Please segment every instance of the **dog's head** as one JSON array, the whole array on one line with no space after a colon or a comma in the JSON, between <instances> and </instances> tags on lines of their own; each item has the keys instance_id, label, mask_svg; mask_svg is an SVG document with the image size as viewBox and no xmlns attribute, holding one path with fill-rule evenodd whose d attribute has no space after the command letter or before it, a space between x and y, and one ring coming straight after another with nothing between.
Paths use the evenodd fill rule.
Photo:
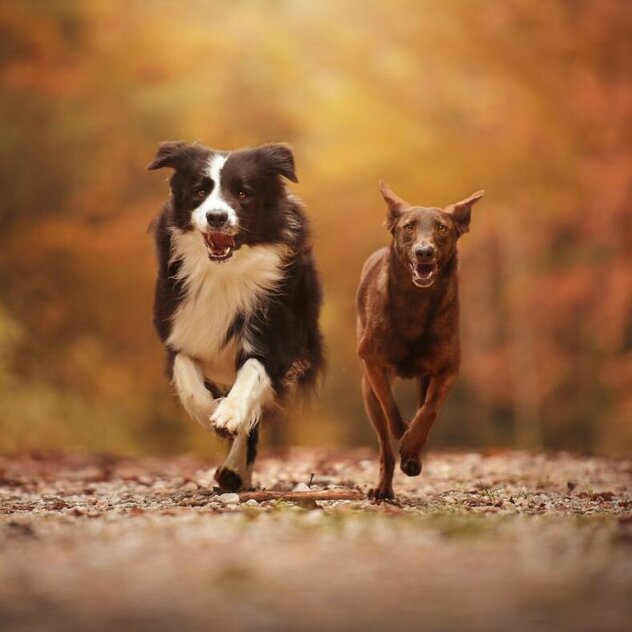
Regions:
<instances>
[{"instance_id":1,"label":"dog's head","mask_svg":"<svg viewBox=\"0 0 632 632\"><path fill-rule=\"evenodd\" d=\"M396 195L388 185L380 182L380 190L388 208L386 226L393 236L393 246L400 261L411 270L412 280L415 285L422 288L430 287L434 282L441 268L452 259L456 251L456 244L460 236L469 231L471 208L484 195L484 191L478 191L467 198L443 209L431 207L414 207Z\"/></svg>"},{"instance_id":2,"label":"dog's head","mask_svg":"<svg viewBox=\"0 0 632 632\"><path fill-rule=\"evenodd\" d=\"M269 144L254 148L228 152L216 151L198 144L189 144L179 141L161 143L155 158L147 167L151 170L169 167L175 170L170 182L174 203L174 224L182 230L198 230L206 245L209 259L214 262L225 262L231 258L234 251L244 244L252 245L272 240L279 232L283 219L279 201L286 193L282 177L297 183L293 154L288 146L281 144Z\"/></svg>"}]
</instances>

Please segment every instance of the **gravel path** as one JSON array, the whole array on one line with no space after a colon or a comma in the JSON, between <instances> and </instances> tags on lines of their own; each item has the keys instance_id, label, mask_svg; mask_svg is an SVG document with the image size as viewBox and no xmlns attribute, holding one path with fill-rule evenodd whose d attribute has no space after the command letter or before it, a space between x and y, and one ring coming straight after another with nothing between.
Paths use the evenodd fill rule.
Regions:
<instances>
[{"instance_id":1,"label":"gravel path","mask_svg":"<svg viewBox=\"0 0 632 632\"><path fill-rule=\"evenodd\" d=\"M425 459L423 476L410 480L398 474L394 483L399 502L376 504L363 500L275 500L263 502L213 491L213 465L195 458L119 459L100 457L0 457L0 630L27 630L320 630L627 630L632 616L632 465L630 461L500 452L492 454L432 453ZM255 480L260 489L281 491L364 492L375 482L376 465L373 453L295 450L282 457L260 459Z\"/></svg>"}]
</instances>

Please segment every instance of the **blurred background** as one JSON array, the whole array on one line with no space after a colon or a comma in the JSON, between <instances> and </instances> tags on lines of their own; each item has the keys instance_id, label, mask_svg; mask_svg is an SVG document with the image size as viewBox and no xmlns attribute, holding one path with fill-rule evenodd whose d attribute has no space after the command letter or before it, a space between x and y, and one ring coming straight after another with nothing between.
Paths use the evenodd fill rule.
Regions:
<instances>
[{"instance_id":1,"label":"blurred background","mask_svg":"<svg viewBox=\"0 0 632 632\"><path fill-rule=\"evenodd\" d=\"M0 451L75 449L126 454L218 453L221 444L183 415L164 374L163 351L150 325L155 259L147 226L167 195L166 172L145 172L160 140L183 139L225 149L283 140L294 146L300 183L291 187L306 203L317 232L317 252L326 294L322 323L329 349L329 379L311 411L267 433L268 444L374 445L373 433L362 411L354 335L354 295L363 259L389 241L377 181L385 178L402 197L419 204L444 206L484 187L488 194L474 209L472 231L460 243L464 363L459 381L431 435L432 448L514 446L619 455L632 454L632 122L632 7L627 1L435 0L312 0L65 1L3 0L0 11ZM412 411L412 388L403 385L397 392L406 412Z\"/></svg>"}]
</instances>

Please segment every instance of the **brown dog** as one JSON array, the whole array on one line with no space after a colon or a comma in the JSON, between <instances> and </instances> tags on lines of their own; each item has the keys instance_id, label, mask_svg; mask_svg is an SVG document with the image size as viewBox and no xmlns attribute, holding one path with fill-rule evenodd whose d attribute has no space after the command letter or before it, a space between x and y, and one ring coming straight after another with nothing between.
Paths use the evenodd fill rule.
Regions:
<instances>
[{"instance_id":1,"label":"brown dog","mask_svg":"<svg viewBox=\"0 0 632 632\"><path fill-rule=\"evenodd\" d=\"M362 390L367 415L375 428L379 440L380 474L378 487L369 494L377 499L393 498L394 455L389 434L400 443L400 468L410 477L421 473L420 453L425 444L431 427L456 379L460 363L459 314L457 271L457 239L469 230L471 207L484 195L482 190L444 209L412 206L400 198L386 185L381 182L380 189L388 208L386 226L393 236L391 245L374 252L365 263L357 295L358 325L358 351L363 367ZM420 408L408 425L403 421L391 390L391 385L395 377L417 379Z\"/></svg>"}]
</instances>

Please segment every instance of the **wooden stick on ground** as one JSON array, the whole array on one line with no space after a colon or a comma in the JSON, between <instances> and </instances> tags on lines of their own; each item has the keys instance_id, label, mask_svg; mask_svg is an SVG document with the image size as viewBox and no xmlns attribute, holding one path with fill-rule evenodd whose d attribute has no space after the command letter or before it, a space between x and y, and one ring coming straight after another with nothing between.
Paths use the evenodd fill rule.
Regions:
<instances>
[{"instance_id":1,"label":"wooden stick on ground","mask_svg":"<svg viewBox=\"0 0 632 632\"><path fill-rule=\"evenodd\" d=\"M339 490L324 490L300 492L292 491L271 491L265 490L259 491L243 492L239 493L240 502L244 502L253 499L259 502L274 500L282 500L294 502L306 501L333 500L361 500L367 497L361 490L351 489L341 489Z\"/></svg>"}]
</instances>

